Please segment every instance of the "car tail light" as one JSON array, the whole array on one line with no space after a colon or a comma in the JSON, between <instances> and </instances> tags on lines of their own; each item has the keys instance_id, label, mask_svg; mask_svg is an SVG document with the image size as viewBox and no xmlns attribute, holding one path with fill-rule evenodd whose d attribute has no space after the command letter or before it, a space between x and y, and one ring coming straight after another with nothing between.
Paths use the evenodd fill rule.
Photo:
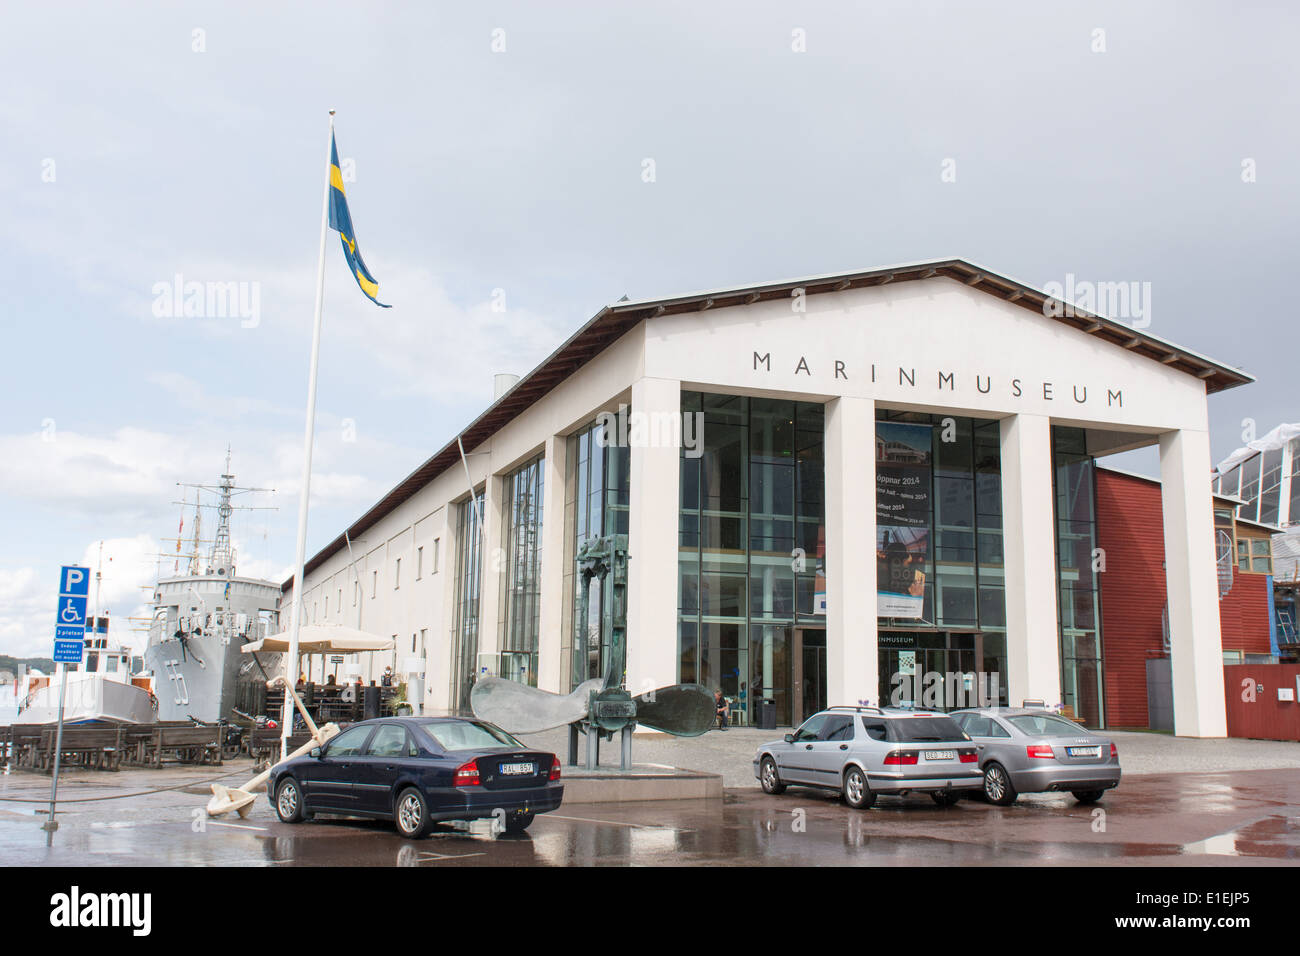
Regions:
<instances>
[{"instance_id":1,"label":"car tail light","mask_svg":"<svg viewBox=\"0 0 1300 956\"><path fill-rule=\"evenodd\" d=\"M551 781L557 781L561 779L561 764L557 756L553 756L553 764L550 772L549 779Z\"/></svg>"},{"instance_id":2,"label":"car tail light","mask_svg":"<svg viewBox=\"0 0 1300 956\"><path fill-rule=\"evenodd\" d=\"M978 758L977 752L973 750L963 750L959 752L959 761L962 763L973 763L977 762Z\"/></svg>"},{"instance_id":3,"label":"car tail light","mask_svg":"<svg viewBox=\"0 0 1300 956\"><path fill-rule=\"evenodd\" d=\"M1110 746L1110 757L1113 759L1117 759L1118 755L1116 745L1112 742Z\"/></svg>"},{"instance_id":4,"label":"car tail light","mask_svg":"<svg viewBox=\"0 0 1300 956\"><path fill-rule=\"evenodd\" d=\"M455 771L454 780L454 786L478 786L481 782L476 760L472 760L462 765Z\"/></svg>"},{"instance_id":5,"label":"car tail light","mask_svg":"<svg viewBox=\"0 0 1300 956\"><path fill-rule=\"evenodd\" d=\"M883 761L884 765L889 766L916 765L920 755L916 752L902 752L896 751L888 754Z\"/></svg>"},{"instance_id":6,"label":"car tail light","mask_svg":"<svg viewBox=\"0 0 1300 956\"><path fill-rule=\"evenodd\" d=\"M1029 745L1027 748L1027 755L1031 758L1039 758L1054 759L1055 755L1051 746L1047 745Z\"/></svg>"}]
</instances>

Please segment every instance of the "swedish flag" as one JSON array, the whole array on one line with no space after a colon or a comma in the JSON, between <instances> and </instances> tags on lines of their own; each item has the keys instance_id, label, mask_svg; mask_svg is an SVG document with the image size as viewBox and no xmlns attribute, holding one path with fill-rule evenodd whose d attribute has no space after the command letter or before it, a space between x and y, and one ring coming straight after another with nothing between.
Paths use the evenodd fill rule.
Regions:
<instances>
[{"instance_id":1,"label":"swedish flag","mask_svg":"<svg viewBox=\"0 0 1300 956\"><path fill-rule=\"evenodd\" d=\"M374 302L384 308L391 307L377 300L378 283L366 266L359 251L347 203L339 161L336 142L332 134L331 152L329 222L330 227L340 233L344 254L350 269L363 293Z\"/></svg>"}]
</instances>

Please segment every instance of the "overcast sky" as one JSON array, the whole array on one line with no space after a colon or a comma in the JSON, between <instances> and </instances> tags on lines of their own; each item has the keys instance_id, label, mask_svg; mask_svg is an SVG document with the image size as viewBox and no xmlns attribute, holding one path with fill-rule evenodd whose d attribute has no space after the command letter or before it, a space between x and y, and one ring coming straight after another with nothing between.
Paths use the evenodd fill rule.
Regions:
<instances>
[{"instance_id":1,"label":"overcast sky","mask_svg":"<svg viewBox=\"0 0 1300 956\"><path fill-rule=\"evenodd\" d=\"M94 563L97 541L106 539L105 601L122 629L154 579L161 539L178 528L177 481L216 481L229 443L240 483L277 488L277 511L236 514L240 573L283 577L292 557L328 112L335 107L340 154L356 173L347 190L360 246L391 310L378 310L356 290L330 233L309 549L313 553L488 404L494 371L526 372L607 302L943 256L963 256L1035 285L1078 280L1150 283L1150 332L1257 375L1259 382L1210 400L1215 460L1240 446L1244 418L1264 430L1295 419L1296 316L1289 303L1300 218L1296 6L1284 3L658 3L8 5L0 38L0 266L6 351L0 445L0 653L48 654L59 563ZM156 287L177 277L258 291L256 318L160 316Z\"/></svg>"}]
</instances>

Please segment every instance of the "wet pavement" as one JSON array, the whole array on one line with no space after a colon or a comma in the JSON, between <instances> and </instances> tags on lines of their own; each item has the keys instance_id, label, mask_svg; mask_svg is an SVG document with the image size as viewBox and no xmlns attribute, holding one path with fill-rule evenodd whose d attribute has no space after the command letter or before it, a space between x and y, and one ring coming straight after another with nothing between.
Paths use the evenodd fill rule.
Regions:
<instances>
[{"instance_id":1,"label":"wet pavement","mask_svg":"<svg viewBox=\"0 0 1300 956\"><path fill-rule=\"evenodd\" d=\"M48 795L48 778L26 773L0 776L0 865L130 866L135 865L309 866L750 865L1184 865L1295 864L1300 861L1300 770L1133 775L1095 807L1079 806L1068 796L1030 794L1008 809L966 799L951 808L938 808L928 797L882 798L870 812L851 811L831 795L792 788L777 798L751 787L727 789L725 799L565 806L537 819L525 836L494 836L490 821L440 828L422 841L404 841L386 823L336 818L295 825L281 824L261 794L247 819L208 820L202 811L212 768L145 773L81 774L60 787L63 797L80 799L192 782L187 788L117 800L61 804L54 848L47 850L36 803L3 802L4 797L42 798ZM241 768L224 780L238 784L247 773Z\"/></svg>"}]
</instances>

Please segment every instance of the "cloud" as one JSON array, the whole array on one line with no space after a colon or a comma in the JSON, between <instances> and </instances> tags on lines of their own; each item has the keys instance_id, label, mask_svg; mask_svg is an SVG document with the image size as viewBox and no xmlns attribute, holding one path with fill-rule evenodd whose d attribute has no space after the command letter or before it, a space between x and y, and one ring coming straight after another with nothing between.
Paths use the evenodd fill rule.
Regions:
<instances>
[{"instance_id":1,"label":"cloud","mask_svg":"<svg viewBox=\"0 0 1300 956\"><path fill-rule=\"evenodd\" d=\"M57 591L56 586L39 587L36 568L22 567L14 570L0 569L0 648L12 656L49 656L52 652L53 630ZM56 579L49 578L56 585Z\"/></svg>"},{"instance_id":2,"label":"cloud","mask_svg":"<svg viewBox=\"0 0 1300 956\"><path fill-rule=\"evenodd\" d=\"M492 375L503 371L523 375L539 364L590 316L546 315L518 304L509 285L484 290L482 299L467 304L454 301L443 282L426 268L395 268L385 288L395 306L380 313L362 299L365 310L348 308L349 319L360 310L354 321L333 321L330 334L344 340L351 354L360 353L387 372L377 388L385 396L414 395L484 407L492 400ZM356 291L349 289L334 291L335 301Z\"/></svg>"}]
</instances>

